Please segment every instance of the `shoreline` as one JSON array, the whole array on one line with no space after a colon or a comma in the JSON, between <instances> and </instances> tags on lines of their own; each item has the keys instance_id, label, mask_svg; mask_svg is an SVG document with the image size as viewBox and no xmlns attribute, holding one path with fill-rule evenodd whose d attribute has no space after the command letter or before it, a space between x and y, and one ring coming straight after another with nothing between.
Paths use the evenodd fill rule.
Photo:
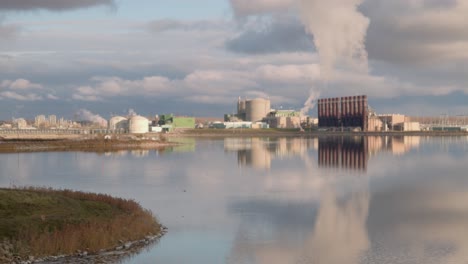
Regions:
<instances>
[{"instance_id":1,"label":"shoreline","mask_svg":"<svg viewBox=\"0 0 468 264\"><path fill-rule=\"evenodd\" d=\"M0 188L0 196L4 199L0 207L0 212L8 217L0 219L0 263L114 263L139 253L145 248L158 242L161 237L167 233L167 228L163 226L151 212L143 208L136 201L113 197L108 195L67 190L55 190L47 188ZM30 205L34 205L34 209L30 209Z\"/></svg>"},{"instance_id":2,"label":"shoreline","mask_svg":"<svg viewBox=\"0 0 468 264\"><path fill-rule=\"evenodd\" d=\"M165 140L157 139L133 139L133 138L117 139L91 138L71 138L66 139L62 138L54 138L50 135L47 139L41 138L6 138L0 139L0 153L34 152L51 152L72 151L95 152L99 153L104 152L112 152L122 150L162 150L168 147L180 145L180 143L173 142L169 142Z\"/></svg>"},{"instance_id":3,"label":"shoreline","mask_svg":"<svg viewBox=\"0 0 468 264\"><path fill-rule=\"evenodd\" d=\"M277 129L271 130L237 129L215 130L217 129L192 129L188 130L185 130L178 133L170 133L166 136L170 138L185 137L214 137L288 137L310 137L343 136L433 136L437 137L442 136L468 136L468 132L460 131L413 131L403 132L399 131L377 132L370 132L332 131L311 131L302 132L298 130L281 130Z\"/></svg>"}]
</instances>

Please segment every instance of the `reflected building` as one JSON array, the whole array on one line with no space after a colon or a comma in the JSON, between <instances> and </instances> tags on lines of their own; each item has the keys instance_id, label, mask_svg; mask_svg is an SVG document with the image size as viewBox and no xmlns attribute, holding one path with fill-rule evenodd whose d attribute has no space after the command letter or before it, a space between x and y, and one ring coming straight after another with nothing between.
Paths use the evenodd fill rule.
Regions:
<instances>
[{"instance_id":1,"label":"reflected building","mask_svg":"<svg viewBox=\"0 0 468 264\"><path fill-rule=\"evenodd\" d=\"M318 141L318 163L320 167L331 168L336 168L358 170L366 171L367 169L369 159L381 152L390 152L394 155L401 155L420 145L420 137L411 136L389 137L367 136L368 137L358 136L356 137L320 137Z\"/></svg>"},{"instance_id":2,"label":"reflected building","mask_svg":"<svg viewBox=\"0 0 468 264\"><path fill-rule=\"evenodd\" d=\"M367 137L327 137L325 138L319 138L318 164L322 167L326 167L361 170L366 170L369 156L368 152Z\"/></svg>"},{"instance_id":3,"label":"reflected building","mask_svg":"<svg viewBox=\"0 0 468 264\"><path fill-rule=\"evenodd\" d=\"M421 138L412 136L390 137L368 136L332 136L328 137L308 138L224 138L224 150L227 152L236 152L239 166L246 166L258 169L270 169L273 159L282 159L295 156L304 157L308 157L308 150L318 150L318 161L319 167L328 168L337 168L366 171L368 164L370 158L376 155L380 152L389 152L396 155L401 155L419 146Z\"/></svg>"},{"instance_id":4,"label":"reflected building","mask_svg":"<svg viewBox=\"0 0 468 264\"><path fill-rule=\"evenodd\" d=\"M317 139L293 138L277 138L273 139L267 138L226 138L224 141L224 150L227 152L237 152L238 164L241 166L246 166L258 169L269 169L273 159L278 158L280 159L292 156L302 156L306 155L308 149L315 148Z\"/></svg>"}]
</instances>

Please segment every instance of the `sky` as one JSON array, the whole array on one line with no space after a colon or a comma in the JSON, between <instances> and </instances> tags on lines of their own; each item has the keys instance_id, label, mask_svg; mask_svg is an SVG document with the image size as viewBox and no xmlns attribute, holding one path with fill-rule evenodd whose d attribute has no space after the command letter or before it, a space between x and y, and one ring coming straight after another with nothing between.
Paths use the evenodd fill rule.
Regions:
<instances>
[{"instance_id":1,"label":"sky","mask_svg":"<svg viewBox=\"0 0 468 264\"><path fill-rule=\"evenodd\" d=\"M380 113L399 113L418 116L433 115L468 115L468 1L462 0L171 0L0 0L0 119L31 118L39 114L53 114L69 118L82 108L107 118L127 113L131 109L142 115L173 113L179 115L221 117L226 113L234 112L238 97L248 98L263 97L271 98L273 108L301 109L310 94L322 97L345 96L367 94L371 108ZM316 114L313 108L309 113Z\"/></svg>"}]
</instances>

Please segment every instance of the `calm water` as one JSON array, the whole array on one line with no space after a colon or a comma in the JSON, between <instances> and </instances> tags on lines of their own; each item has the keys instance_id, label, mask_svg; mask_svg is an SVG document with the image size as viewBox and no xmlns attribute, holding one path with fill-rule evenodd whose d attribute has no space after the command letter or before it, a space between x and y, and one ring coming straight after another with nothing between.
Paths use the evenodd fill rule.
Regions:
<instances>
[{"instance_id":1,"label":"calm water","mask_svg":"<svg viewBox=\"0 0 468 264\"><path fill-rule=\"evenodd\" d=\"M153 211L169 229L169 233L156 245L139 255L126 261L126 263L279 263L347 264L362 263L468 263L468 137L427 138L411 137L390 138L366 137L325 139L267 139L259 138L192 141L190 145L161 152L144 151L98 154L81 152L0 154L0 186L24 185L47 186L111 194L115 196L134 199Z\"/></svg>"}]
</instances>

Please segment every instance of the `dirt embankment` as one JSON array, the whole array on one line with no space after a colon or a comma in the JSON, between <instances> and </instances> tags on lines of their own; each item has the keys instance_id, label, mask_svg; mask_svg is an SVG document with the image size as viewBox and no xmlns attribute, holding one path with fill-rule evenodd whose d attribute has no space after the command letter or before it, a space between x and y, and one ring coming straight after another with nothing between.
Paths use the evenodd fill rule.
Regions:
<instances>
[{"instance_id":1,"label":"dirt embankment","mask_svg":"<svg viewBox=\"0 0 468 264\"><path fill-rule=\"evenodd\" d=\"M169 142L164 139L166 138L148 139L131 138L109 139L101 138L76 138L69 139L55 138L39 139L41 138L29 139L0 139L0 153L25 152L56 151L78 151L101 152L108 152L122 150L153 149L162 149L166 147L177 145L178 143Z\"/></svg>"}]
</instances>

